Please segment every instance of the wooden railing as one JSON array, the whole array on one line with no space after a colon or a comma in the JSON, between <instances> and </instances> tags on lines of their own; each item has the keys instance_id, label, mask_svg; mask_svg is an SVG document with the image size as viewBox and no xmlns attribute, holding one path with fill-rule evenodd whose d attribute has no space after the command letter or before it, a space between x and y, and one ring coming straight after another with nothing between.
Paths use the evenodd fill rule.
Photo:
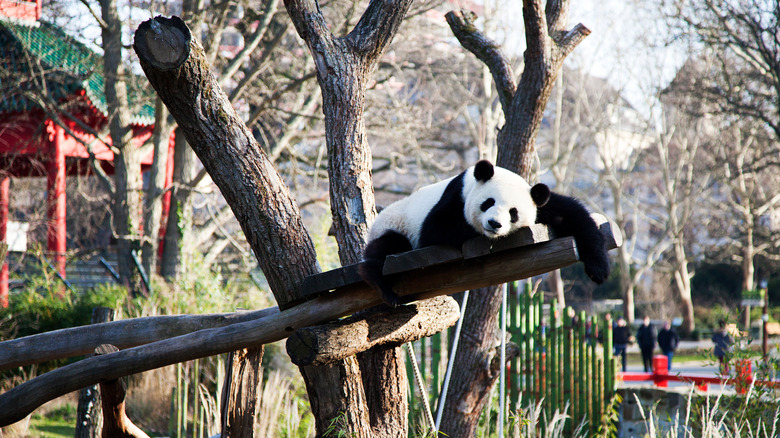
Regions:
<instances>
[{"instance_id":1,"label":"wooden railing","mask_svg":"<svg viewBox=\"0 0 780 438\"><path fill-rule=\"evenodd\" d=\"M618 375L618 379L627 382L652 382L659 387L668 387L668 382L672 381L692 383L700 390L706 391L709 384L726 385L733 386L737 393L744 394L751 385L764 386L780 389L780 380L776 379L763 380L754 378L752 371L752 365L749 359L741 359L734 362L734 376L725 375L709 376L685 374L669 374L667 357L663 355L655 355L653 359L653 372L623 372Z\"/></svg>"}]
</instances>

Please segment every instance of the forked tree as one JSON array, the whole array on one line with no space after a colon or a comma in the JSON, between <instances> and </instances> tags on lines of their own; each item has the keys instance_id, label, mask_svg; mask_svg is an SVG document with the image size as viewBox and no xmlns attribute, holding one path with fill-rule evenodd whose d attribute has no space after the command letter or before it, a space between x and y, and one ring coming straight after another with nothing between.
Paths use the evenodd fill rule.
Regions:
<instances>
[{"instance_id":1,"label":"forked tree","mask_svg":"<svg viewBox=\"0 0 780 438\"><path fill-rule=\"evenodd\" d=\"M201 46L194 40L186 58L155 63L148 49L161 50L155 39L190 45L181 29L152 22L143 42L136 39L136 49L149 79L233 210L282 309L301 299L299 287L306 276L318 272L314 249L293 198L260 145L235 112L210 71ZM332 35L316 0L285 0L286 9L315 62L322 95L328 153L331 209L342 264L358 263L368 228L376 213L371 178L371 151L368 145L363 112L367 84L411 5L411 0L371 1L357 25L345 36ZM564 59L589 32L581 25L565 30L569 2L552 0L547 3L525 0L523 6L527 45L524 70L519 83L497 44L477 31L470 12L453 12L447 15L449 24L463 45L489 66L495 82L507 122L498 133L498 164L533 180L534 141L547 102ZM333 424L351 437L407 436L406 378L403 352L397 347L378 347L329 365L301 367L320 436ZM471 331L456 361L455 381L464 384L451 386L448 396L452 408L447 410L441 430L449 436L472 436L483 405L497 376L498 362L484 373L484 358L492 356L499 298L496 288L477 293L465 316L465 330Z\"/></svg>"}]
</instances>

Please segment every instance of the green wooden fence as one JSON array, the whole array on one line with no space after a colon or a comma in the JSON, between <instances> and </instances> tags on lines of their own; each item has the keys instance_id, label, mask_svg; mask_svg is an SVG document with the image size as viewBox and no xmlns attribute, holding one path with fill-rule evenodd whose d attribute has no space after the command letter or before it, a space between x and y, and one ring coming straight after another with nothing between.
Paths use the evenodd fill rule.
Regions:
<instances>
[{"instance_id":1,"label":"green wooden fence","mask_svg":"<svg viewBox=\"0 0 780 438\"><path fill-rule=\"evenodd\" d=\"M599 320L582 312L576 313L570 306L560 310L556 300L552 300L545 319L542 293L531 294L529 282L523 292L516 287L510 289L510 317L508 330L511 334L511 339L520 346L520 355L510 363L509 393L511 410L521 409L542 402L543 411L549 421L555 411L566 412L571 418L567 421L566 428L569 433L581 423L593 434L606 426L604 418L615 394L615 362L612 352L612 328L610 319Z\"/></svg>"},{"instance_id":2,"label":"green wooden fence","mask_svg":"<svg viewBox=\"0 0 780 438\"><path fill-rule=\"evenodd\" d=\"M511 341L520 346L520 354L512 359L508 367L508 409L514 412L542 402L542 413L549 422L556 411L565 412L570 417L566 422L565 429L568 437L581 423L590 435L602 434L608 424L606 418L614 397L616 364L612 351L612 321L605 318L600 320L583 312L576 313L570 306L560 310L555 299L545 308L542 293L531 294L530 282L525 282L525 288L519 288L516 282L509 287L508 326ZM430 390L431 406L435 409L444 376L448 354L447 340L452 337L446 332L415 342L414 347L420 360L420 370ZM410 399L410 410L419 412L421 399L413 395ZM486 409L497 409L498 402ZM546 423L543 418L539 425L543 429Z\"/></svg>"}]
</instances>

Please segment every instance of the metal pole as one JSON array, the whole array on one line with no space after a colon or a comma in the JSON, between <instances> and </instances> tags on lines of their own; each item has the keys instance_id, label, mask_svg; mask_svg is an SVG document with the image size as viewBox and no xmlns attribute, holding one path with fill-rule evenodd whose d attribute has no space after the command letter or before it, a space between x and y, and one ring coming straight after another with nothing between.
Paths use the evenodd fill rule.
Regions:
<instances>
[{"instance_id":1,"label":"metal pole","mask_svg":"<svg viewBox=\"0 0 780 438\"><path fill-rule=\"evenodd\" d=\"M762 317L762 348L763 358L766 363L768 359L768 336L767 332L768 318L768 299L767 280L762 280L759 284L761 297L763 301Z\"/></svg>"},{"instance_id":2,"label":"metal pole","mask_svg":"<svg viewBox=\"0 0 780 438\"><path fill-rule=\"evenodd\" d=\"M498 438L504 438L504 424L506 397L505 398L506 380L506 330L507 292L507 285L505 282L502 287L501 321L501 333L500 356L500 361L499 404L498 427Z\"/></svg>"},{"instance_id":3,"label":"metal pole","mask_svg":"<svg viewBox=\"0 0 780 438\"><path fill-rule=\"evenodd\" d=\"M461 310L461 315L456 325L455 331L449 357L443 386L440 395L435 423L435 433L438 434L445 404L450 378L451 376L460 335L469 295L469 291L468 290L464 292L460 312Z\"/></svg>"}]
</instances>

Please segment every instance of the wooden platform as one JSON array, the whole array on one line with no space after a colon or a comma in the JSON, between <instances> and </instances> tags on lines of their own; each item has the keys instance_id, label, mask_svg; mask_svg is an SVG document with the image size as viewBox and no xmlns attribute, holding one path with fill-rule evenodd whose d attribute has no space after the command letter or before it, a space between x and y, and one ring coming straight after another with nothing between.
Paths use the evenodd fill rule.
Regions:
<instances>
[{"instance_id":1,"label":"wooden platform","mask_svg":"<svg viewBox=\"0 0 780 438\"><path fill-rule=\"evenodd\" d=\"M433 246L389 256L384 267L384 275L396 280L396 292L401 296L409 295L408 301L429 297L427 293L442 289L456 292L526 278L570 265L578 260L573 237L557 238L546 225L537 224L519 230L508 237L492 240L482 236L465 242L460 249L447 246ZM307 277L301 287L303 295L308 299L318 297L340 289L353 287L363 283L358 273L358 263ZM600 214L592 214L605 238L608 251L622 245L622 236L616 224Z\"/></svg>"}]
</instances>

